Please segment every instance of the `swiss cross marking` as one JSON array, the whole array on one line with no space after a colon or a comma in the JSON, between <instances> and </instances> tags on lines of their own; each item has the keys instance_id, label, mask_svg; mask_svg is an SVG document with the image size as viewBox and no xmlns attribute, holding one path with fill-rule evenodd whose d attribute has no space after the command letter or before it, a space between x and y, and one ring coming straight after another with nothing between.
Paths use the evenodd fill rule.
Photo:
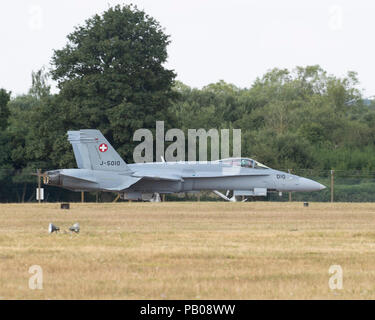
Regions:
<instances>
[{"instance_id":1,"label":"swiss cross marking","mask_svg":"<svg viewBox=\"0 0 375 320\"><path fill-rule=\"evenodd\" d=\"M106 152L108 150L108 146L104 143L100 144L99 148L100 152Z\"/></svg>"}]
</instances>

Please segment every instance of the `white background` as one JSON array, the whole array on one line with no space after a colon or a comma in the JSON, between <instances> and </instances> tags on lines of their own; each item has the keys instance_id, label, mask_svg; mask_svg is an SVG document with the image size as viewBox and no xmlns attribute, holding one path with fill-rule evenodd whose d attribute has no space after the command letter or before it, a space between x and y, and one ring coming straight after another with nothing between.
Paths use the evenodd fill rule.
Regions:
<instances>
[{"instance_id":1,"label":"white background","mask_svg":"<svg viewBox=\"0 0 375 320\"><path fill-rule=\"evenodd\" d=\"M284 68L319 64L332 75L343 76L350 70L357 71L365 95L370 96L375 94L374 60L375 54L375 42L373 36L375 28L375 2L370 0L344 1L319 0L313 1L272 0L266 1L231 0L132 0L134 4L159 21L171 38L172 42L168 48L169 56L167 67L176 70L177 79L193 87L201 87L221 79L241 87L250 87L256 77L260 77L268 70L275 67ZM66 44L66 35L73 31L74 26L81 24L95 13L101 13L111 5L119 3L129 4L131 1L89 0L67 0L63 1L47 0L15 0L0 2L0 87L13 91L13 96L27 92L31 84L31 71L40 69L43 65L48 67L54 49L60 49Z\"/></svg>"}]
</instances>

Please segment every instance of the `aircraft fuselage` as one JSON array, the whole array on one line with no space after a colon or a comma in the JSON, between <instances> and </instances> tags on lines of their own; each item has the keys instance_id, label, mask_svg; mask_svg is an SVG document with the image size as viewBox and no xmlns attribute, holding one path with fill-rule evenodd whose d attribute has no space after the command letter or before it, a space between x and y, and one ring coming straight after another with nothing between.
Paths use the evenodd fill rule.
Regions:
<instances>
[{"instance_id":1,"label":"aircraft fuselage","mask_svg":"<svg viewBox=\"0 0 375 320\"><path fill-rule=\"evenodd\" d=\"M109 191L113 192L168 193L189 192L207 190L251 190L255 188L264 188L270 191L279 191L283 192L294 191L316 191L326 188L319 183L312 180L281 171L268 168L246 168L233 166L221 163L181 162L171 163L157 162L155 163L127 164L130 171L107 171L84 169L63 169L46 172L49 177L48 184L60 186L74 191ZM129 187L123 188L128 179L139 179ZM158 175L164 178L158 180Z\"/></svg>"}]
</instances>

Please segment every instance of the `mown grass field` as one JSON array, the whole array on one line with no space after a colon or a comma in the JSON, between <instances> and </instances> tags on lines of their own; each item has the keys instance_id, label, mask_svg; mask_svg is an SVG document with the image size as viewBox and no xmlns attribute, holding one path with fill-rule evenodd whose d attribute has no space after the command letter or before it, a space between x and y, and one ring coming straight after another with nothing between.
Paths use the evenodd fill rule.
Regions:
<instances>
[{"instance_id":1,"label":"mown grass field","mask_svg":"<svg viewBox=\"0 0 375 320\"><path fill-rule=\"evenodd\" d=\"M248 203L200 202L84 204L72 203L70 210L61 210L58 204L0 204L0 299L375 299L375 204L345 203L310 203L310 207L304 207L302 203ZM327 271L331 265L341 265L343 272L343 289L331 290L328 285L330 275ZM29 290L29 268L34 264L43 268L43 290ZM81 234L70 234L65 231L75 222L80 222ZM59 234L48 234L48 225L51 221L62 229Z\"/></svg>"}]
</instances>

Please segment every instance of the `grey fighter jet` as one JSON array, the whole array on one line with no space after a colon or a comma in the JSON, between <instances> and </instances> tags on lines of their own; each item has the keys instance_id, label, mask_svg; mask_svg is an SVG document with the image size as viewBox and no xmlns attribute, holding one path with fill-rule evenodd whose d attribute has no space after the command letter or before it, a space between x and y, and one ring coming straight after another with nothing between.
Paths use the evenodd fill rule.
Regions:
<instances>
[{"instance_id":1,"label":"grey fighter jet","mask_svg":"<svg viewBox=\"0 0 375 320\"><path fill-rule=\"evenodd\" d=\"M111 145L98 130L87 129L78 131L68 131L68 139L72 145L78 169L63 169L48 171L43 174L43 182L48 185L58 186L75 191L98 191L119 193L122 199L152 201L156 195L161 194L188 192L198 192L204 190L211 190L226 200L232 201L238 196L261 196L273 191L283 192L294 191L314 191L323 190L325 186L312 180L284 172L272 169L250 158L231 158L208 162L162 162L127 164L123 160ZM230 190L234 196L229 197L217 190Z\"/></svg>"}]
</instances>

